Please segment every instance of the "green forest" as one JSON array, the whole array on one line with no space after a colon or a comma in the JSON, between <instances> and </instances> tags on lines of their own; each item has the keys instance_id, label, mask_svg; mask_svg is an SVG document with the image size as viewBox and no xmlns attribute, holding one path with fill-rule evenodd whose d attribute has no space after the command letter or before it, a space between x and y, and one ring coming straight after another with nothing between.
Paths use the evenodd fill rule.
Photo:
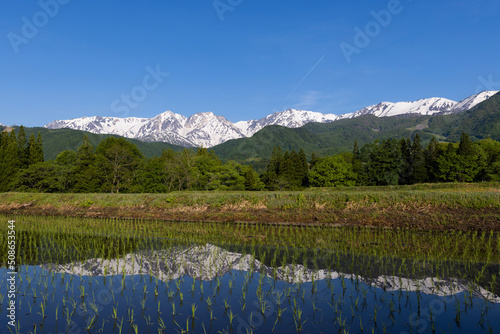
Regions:
<instances>
[{"instance_id":1,"label":"green forest","mask_svg":"<svg viewBox=\"0 0 500 334\"><path fill-rule=\"evenodd\" d=\"M135 144L123 138L108 137L94 147L85 134L77 151L66 150L58 154L56 160L44 161L42 137L40 133L36 137L32 132L28 139L25 130L21 125L18 131L2 132L0 139L0 153L1 159L0 192L10 191L59 193L162 193L181 190L218 191L298 190L311 187L367 186L396 185L443 182L479 182L500 180L500 142L488 138L472 142L468 134L462 132L459 143L441 143L434 136L425 148L418 133L411 138L376 140L360 147L355 143L352 151L334 155L320 157L313 153L308 159L303 149L283 152L279 146L274 147L265 170L260 174L255 171L252 165L244 165L231 160L224 163L213 151L203 148L175 151L170 148L164 150L160 156L146 158Z\"/></svg>"}]
</instances>

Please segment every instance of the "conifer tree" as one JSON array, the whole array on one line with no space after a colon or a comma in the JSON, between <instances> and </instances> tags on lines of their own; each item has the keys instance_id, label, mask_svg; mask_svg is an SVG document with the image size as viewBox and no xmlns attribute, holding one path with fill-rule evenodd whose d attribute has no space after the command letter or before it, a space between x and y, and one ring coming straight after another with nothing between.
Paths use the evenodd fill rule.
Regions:
<instances>
[{"instance_id":1,"label":"conifer tree","mask_svg":"<svg viewBox=\"0 0 500 334\"><path fill-rule=\"evenodd\" d=\"M362 173L362 164L361 157L357 141L356 139L354 145L353 149L352 168L353 171L356 175L358 180L360 180L360 176Z\"/></svg>"},{"instance_id":2,"label":"conifer tree","mask_svg":"<svg viewBox=\"0 0 500 334\"><path fill-rule=\"evenodd\" d=\"M367 174L370 184L377 185L397 185L402 162L400 145L398 141L394 139L385 140L378 145L375 145L370 155L370 159L366 166L367 170Z\"/></svg>"},{"instance_id":3,"label":"conifer tree","mask_svg":"<svg viewBox=\"0 0 500 334\"><path fill-rule=\"evenodd\" d=\"M96 158L94 153L94 149L89 140L87 135L84 135L82 143L77 152L77 158L75 168L75 179L74 192L94 192L98 191L100 180L99 174L95 163Z\"/></svg>"},{"instance_id":4,"label":"conifer tree","mask_svg":"<svg viewBox=\"0 0 500 334\"><path fill-rule=\"evenodd\" d=\"M457 154L458 154L465 157L467 156L471 156L473 153L472 147L472 143L470 140L470 136L464 132L462 132L458 149Z\"/></svg>"},{"instance_id":5,"label":"conifer tree","mask_svg":"<svg viewBox=\"0 0 500 334\"><path fill-rule=\"evenodd\" d=\"M247 165L242 167L243 176L245 180L244 182L245 190L250 191L264 190L264 185L260 179L258 173L254 171L252 165Z\"/></svg>"},{"instance_id":6,"label":"conifer tree","mask_svg":"<svg viewBox=\"0 0 500 334\"><path fill-rule=\"evenodd\" d=\"M2 169L0 175L0 191L7 191L11 189L15 176L19 170L20 166L19 152L18 141L14 130L12 130L9 136L7 141L4 146L4 151L2 157ZM5 136L4 140L8 138Z\"/></svg>"},{"instance_id":7,"label":"conifer tree","mask_svg":"<svg viewBox=\"0 0 500 334\"><path fill-rule=\"evenodd\" d=\"M398 184L409 184L410 182L411 176L413 173L412 155L411 148L411 143L409 138L402 138L399 143L400 145L402 162L401 163L401 168L399 174L399 179Z\"/></svg>"},{"instance_id":8,"label":"conifer tree","mask_svg":"<svg viewBox=\"0 0 500 334\"><path fill-rule=\"evenodd\" d=\"M38 142L35 138L33 132L30 136L28 144L28 151L29 165L32 165L41 162L43 162L43 149L41 146L41 137L39 133L39 135Z\"/></svg>"},{"instance_id":9,"label":"conifer tree","mask_svg":"<svg viewBox=\"0 0 500 334\"><path fill-rule=\"evenodd\" d=\"M433 136L424 153L425 157L425 165L427 172L428 176L427 177L429 182L435 182L437 179L436 173L437 171L437 165L436 160L438 156L438 148L439 144L435 136Z\"/></svg>"},{"instance_id":10,"label":"conifer tree","mask_svg":"<svg viewBox=\"0 0 500 334\"><path fill-rule=\"evenodd\" d=\"M28 167L30 163L30 156L29 158L30 151L29 144L27 141L24 126L20 125L19 132L17 136L18 150L18 154L20 162L20 168L23 169Z\"/></svg>"},{"instance_id":11,"label":"conifer tree","mask_svg":"<svg viewBox=\"0 0 500 334\"><path fill-rule=\"evenodd\" d=\"M307 157L303 149L301 148L299 152L299 158L301 170L301 176L302 180L301 185L304 186L308 186L308 179L309 165L307 161Z\"/></svg>"},{"instance_id":12,"label":"conifer tree","mask_svg":"<svg viewBox=\"0 0 500 334\"><path fill-rule=\"evenodd\" d=\"M304 161L307 165L307 160L303 151L303 158L300 153L298 153L293 149L289 154L288 150L284 155L282 161L283 167L278 176L281 182L281 188L293 189L297 189L301 187L304 182L304 179L307 175L307 166L304 166Z\"/></svg>"},{"instance_id":13,"label":"conifer tree","mask_svg":"<svg viewBox=\"0 0 500 334\"><path fill-rule=\"evenodd\" d=\"M424 151L422 147L420 137L417 133L414 138L411 151L412 159L412 168L411 183L421 183L426 182L428 178L425 157Z\"/></svg>"},{"instance_id":14,"label":"conifer tree","mask_svg":"<svg viewBox=\"0 0 500 334\"><path fill-rule=\"evenodd\" d=\"M262 180L268 190L278 190L278 176L280 173L280 169L282 165L283 156L281 150L280 146L275 146L273 149L269 164L267 166L265 171L262 175Z\"/></svg>"},{"instance_id":15,"label":"conifer tree","mask_svg":"<svg viewBox=\"0 0 500 334\"><path fill-rule=\"evenodd\" d=\"M311 156L310 165L310 169L312 169L319 160L319 159L314 152L313 152Z\"/></svg>"},{"instance_id":16,"label":"conifer tree","mask_svg":"<svg viewBox=\"0 0 500 334\"><path fill-rule=\"evenodd\" d=\"M44 153L43 148L42 137L40 132L38 132L36 144L37 148L38 160L38 162L43 162L44 160Z\"/></svg>"}]
</instances>

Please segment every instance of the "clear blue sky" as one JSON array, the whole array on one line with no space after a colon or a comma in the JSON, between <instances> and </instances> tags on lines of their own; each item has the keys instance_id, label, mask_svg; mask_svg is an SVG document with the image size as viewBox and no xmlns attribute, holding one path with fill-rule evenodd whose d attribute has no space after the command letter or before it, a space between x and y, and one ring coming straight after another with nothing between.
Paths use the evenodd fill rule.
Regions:
<instances>
[{"instance_id":1,"label":"clear blue sky","mask_svg":"<svg viewBox=\"0 0 500 334\"><path fill-rule=\"evenodd\" d=\"M434 1L414 0L388 1L220 0L216 10L213 0L194 1L178 0L123 1L43 0L45 9L36 1L5 0L0 15L0 123L40 126L56 119L67 119L93 115L151 117L168 110L188 116L195 113L211 111L232 121L252 119L292 107L334 114L350 112L381 101L403 101L436 96L459 100L475 93L477 89L500 89L500 3L496 0L450 0ZM359 38L355 42L356 26L364 33L369 29L369 41ZM340 46L348 44L357 50L346 58ZM155 79L148 74L158 68L162 74ZM381 16L379 24L371 12L390 14ZM136 94L127 101L122 96Z\"/></svg>"}]
</instances>

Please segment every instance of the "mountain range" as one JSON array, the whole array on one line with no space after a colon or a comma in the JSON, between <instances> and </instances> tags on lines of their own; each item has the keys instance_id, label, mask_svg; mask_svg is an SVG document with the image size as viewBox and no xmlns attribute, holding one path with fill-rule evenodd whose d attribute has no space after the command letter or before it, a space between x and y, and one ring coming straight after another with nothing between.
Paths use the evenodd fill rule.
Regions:
<instances>
[{"instance_id":1,"label":"mountain range","mask_svg":"<svg viewBox=\"0 0 500 334\"><path fill-rule=\"evenodd\" d=\"M111 134L139 140L145 142L163 142L186 147L212 147L234 139L251 137L260 130L271 125L278 125L289 128L299 128L311 122L320 123L331 123L339 120L356 118L361 116L370 115L378 117L386 117L406 115L445 115L461 113L472 108L495 95L499 91L484 91L458 102L443 98L434 98L422 99L411 102L384 102L364 108L356 112L339 115L331 114L323 114L317 112L293 109L277 112L257 120L242 121L233 123L222 116L218 116L211 112L199 113L188 117L168 111L151 118L139 118L133 117L125 118L92 116L94 117L84 117L68 120L56 120L44 126L48 129L61 129L65 128L90 132L97 134Z\"/></svg>"}]
</instances>

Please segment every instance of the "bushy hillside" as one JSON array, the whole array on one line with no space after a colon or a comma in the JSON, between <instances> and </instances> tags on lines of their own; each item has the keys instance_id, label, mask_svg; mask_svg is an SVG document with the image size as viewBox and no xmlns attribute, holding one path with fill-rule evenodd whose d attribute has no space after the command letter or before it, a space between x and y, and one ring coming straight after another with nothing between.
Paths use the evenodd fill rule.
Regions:
<instances>
[{"instance_id":1,"label":"bushy hillside","mask_svg":"<svg viewBox=\"0 0 500 334\"><path fill-rule=\"evenodd\" d=\"M94 134L78 130L64 129L55 130L35 127L37 128L24 128L28 138L33 132L36 136L39 131L42 136L45 160L54 160L61 151L68 150L77 151L78 147L82 144L82 140L85 134L87 135L91 144L95 147L104 139L110 137L117 137L119 136L110 135ZM147 157L160 156L163 149L171 148L175 151L179 151L184 148L166 143L147 143L132 139L126 139L136 145L146 158ZM16 127L16 133L18 131Z\"/></svg>"}]
</instances>

